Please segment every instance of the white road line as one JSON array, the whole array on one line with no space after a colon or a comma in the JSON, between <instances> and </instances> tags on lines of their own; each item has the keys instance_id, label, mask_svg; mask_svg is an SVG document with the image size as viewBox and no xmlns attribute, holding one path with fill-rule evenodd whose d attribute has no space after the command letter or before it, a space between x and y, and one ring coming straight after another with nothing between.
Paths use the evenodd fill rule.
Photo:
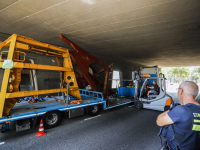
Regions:
<instances>
[{"instance_id":1,"label":"white road line","mask_svg":"<svg viewBox=\"0 0 200 150\"><path fill-rule=\"evenodd\" d=\"M5 144L5 142L0 142L0 146L1 145Z\"/></svg>"},{"instance_id":2,"label":"white road line","mask_svg":"<svg viewBox=\"0 0 200 150\"><path fill-rule=\"evenodd\" d=\"M83 120L85 121L96 118L101 116L102 115L99 115L85 119Z\"/></svg>"}]
</instances>

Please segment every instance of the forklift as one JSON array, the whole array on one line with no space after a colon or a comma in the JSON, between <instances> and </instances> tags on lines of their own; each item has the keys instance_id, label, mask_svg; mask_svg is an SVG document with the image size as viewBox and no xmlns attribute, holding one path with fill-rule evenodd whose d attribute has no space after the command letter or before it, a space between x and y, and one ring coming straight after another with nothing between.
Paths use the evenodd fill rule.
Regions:
<instances>
[{"instance_id":1,"label":"forklift","mask_svg":"<svg viewBox=\"0 0 200 150\"><path fill-rule=\"evenodd\" d=\"M141 79L142 75L140 76L138 72L136 70L133 74L133 81L135 84L135 95L134 104L135 108L139 108L140 109L142 108L155 110L162 111L168 110L170 106L173 101L171 96L166 93L166 79L164 75L165 74L160 73L158 77L150 77L150 75L145 74L146 78ZM158 85L158 91L155 92L157 93L150 93L150 95L148 97L147 94L149 89L148 86L152 84L153 80L154 82L155 80ZM142 86L140 83L142 82ZM140 84L141 85L141 89L140 86Z\"/></svg>"}]
</instances>

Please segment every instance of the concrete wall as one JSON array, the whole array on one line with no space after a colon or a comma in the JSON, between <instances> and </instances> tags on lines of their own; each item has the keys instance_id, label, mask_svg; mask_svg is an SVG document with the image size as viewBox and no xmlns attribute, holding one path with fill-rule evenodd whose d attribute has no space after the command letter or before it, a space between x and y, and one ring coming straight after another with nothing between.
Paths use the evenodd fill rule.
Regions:
<instances>
[{"instance_id":1,"label":"concrete wall","mask_svg":"<svg viewBox=\"0 0 200 150\"><path fill-rule=\"evenodd\" d=\"M37 70L36 71L36 75L37 79L38 87L39 90L46 89L53 89L60 88L60 73L56 71ZM55 57L52 57L44 55L40 55L33 53L30 54L32 55L28 55L27 59L33 59L35 64L40 64L47 65L56 66L58 65L56 60Z\"/></svg>"},{"instance_id":2,"label":"concrete wall","mask_svg":"<svg viewBox=\"0 0 200 150\"><path fill-rule=\"evenodd\" d=\"M38 70L36 72L37 81L39 90L46 89L52 89L59 88L60 86L60 76L59 72L54 71L50 71ZM106 64L108 65L113 63L113 69L121 71L123 74L123 78L126 79L131 79L131 75L133 70L139 69L140 65L131 63L131 62L126 61L122 60L110 58L103 56L96 55L92 54ZM50 57L45 55L41 55L33 53L27 53L27 55L26 59L33 59L35 64L41 64L48 65L57 66L57 62L55 58L54 57ZM0 70L0 85L2 84L3 74L3 70ZM35 76L34 73L33 76Z\"/></svg>"},{"instance_id":3,"label":"concrete wall","mask_svg":"<svg viewBox=\"0 0 200 150\"><path fill-rule=\"evenodd\" d=\"M50 71L40 70L36 70L36 75L37 79L38 87L39 90L46 89L52 89L59 88L60 86L60 73L56 71ZM26 60L33 59L35 64L39 64L48 65L57 66L57 62L55 58L56 57L50 57L45 55L41 55L33 53L28 53L26 52L27 55ZM3 75L4 71L0 69L0 86L2 83ZM34 73L33 76L35 76Z\"/></svg>"},{"instance_id":4,"label":"concrete wall","mask_svg":"<svg viewBox=\"0 0 200 150\"><path fill-rule=\"evenodd\" d=\"M113 70L120 71L121 71L123 75L123 79L131 79L132 77L132 71L137 70L141 67L143 66L141 65L127 61L122 60L118 59L116 59L104 56L103 56L92 54L96 57L103 62L108 65L111 64L113 64Z\"/></svg>"}]
</instances>

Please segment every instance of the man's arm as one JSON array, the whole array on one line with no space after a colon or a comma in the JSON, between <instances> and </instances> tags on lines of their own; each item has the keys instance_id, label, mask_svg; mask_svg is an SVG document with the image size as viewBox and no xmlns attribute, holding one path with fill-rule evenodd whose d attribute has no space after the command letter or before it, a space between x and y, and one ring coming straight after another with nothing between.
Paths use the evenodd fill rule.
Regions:
<instances>
[{"instance_id":1,"label":"man's arm","mask_svg":"<svg viewBox=\"0 0 200 150\"><path fill-rule=\"evenodd\" d=\"M169 110L164 112L158 116L156 121L157 125L161 127L167 125L173 124L174 123L170 117L168 115Z\"/></svg>"}]
</instances>

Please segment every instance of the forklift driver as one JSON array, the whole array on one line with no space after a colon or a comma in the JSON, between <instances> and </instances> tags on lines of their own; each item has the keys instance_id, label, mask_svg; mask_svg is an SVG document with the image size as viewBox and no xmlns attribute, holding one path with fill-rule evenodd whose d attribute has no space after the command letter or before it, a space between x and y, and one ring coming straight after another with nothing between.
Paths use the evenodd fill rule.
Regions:
<instances>
[{"instance_id":1,"label":"forklift driver","mask_svg":"<svg viewBox=\"0 0 200 150\"><path fill-rule=\"evenodd\" d=\"M148 97L150 93L157 93L158 91L158 86L156 82L157 81L153 81L153 86L152 87L148 87L149 89L153 89L151 90L149 90L147 95Z\"/></svg>"}]
</instances>

